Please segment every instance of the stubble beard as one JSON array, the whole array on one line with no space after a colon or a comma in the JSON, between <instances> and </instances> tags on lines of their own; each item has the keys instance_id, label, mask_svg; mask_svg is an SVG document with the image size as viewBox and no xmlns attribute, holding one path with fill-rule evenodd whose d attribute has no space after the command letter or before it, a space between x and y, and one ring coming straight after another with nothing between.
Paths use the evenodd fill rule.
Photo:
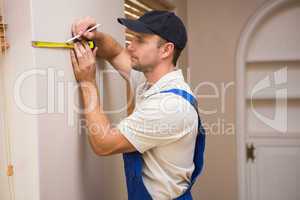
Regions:
<instances>
[{"instance_id":1,"label":"stubble beard","mask_svg":"<svg viewBox=\"0 0 300 200\"><path fill-rule=\"evenodd\" d=\"M145 66L140 65L136 64L138 65L133 65L132 68L137 71L145 73L153 71L154 67L153 65L143 65Z\"/></svg>"}]
</instances>

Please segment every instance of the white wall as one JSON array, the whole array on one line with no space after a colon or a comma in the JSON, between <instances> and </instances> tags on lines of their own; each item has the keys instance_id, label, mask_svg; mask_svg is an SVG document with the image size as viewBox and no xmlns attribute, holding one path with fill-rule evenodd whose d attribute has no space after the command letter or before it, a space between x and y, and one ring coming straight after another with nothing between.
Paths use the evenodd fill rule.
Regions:
<instances>
[{"instance_id":1,"label":"white wall","mask_svg":"<svg viewBox=\"0 0 300 200\"><path fill-rule=\"evenodd\" d=\"M57 114L57 100L55 104L54 114L47 114L39 116L39 148L41 192L41 199L120 199L124 192L123 181L122 176L123 168L121 160L119 156L107 158L101 158L97 157L92 153L85 135L78 132L78 115L75 114L75 123L71 125L74 118L70 116L72 100L74 96L74 102L78 102L79 96L75 95L69 99L65 96L64 104L65 110L64 114ZM78 17L89 15L95 18L102 25L100 29L111 34L121 42L124 42L124 38L121 25L118 25L116 18L123 15L123 1L103 1L96 0L87 2L83 1L66 1L57 0L44 2L44 1L33 0L33 25L34 29L33 38L37 40L45 40L62 41L71 36L70 31L71 23ZM51 67L55 70L64 70L64 77L60 77L56 74L57 82L74 82L74 78L69 57L69 52L64 50L46 50L36 49L35 52L37 68L44 69ZM125 104L126 100L125 95L126 90L124 84L119 76L115 75L108 75L104 77L105 89L104 104L106 109L113 110ZM46 87L44 78L38 88L39 93L38 100L39 105L46 105L47 99ZM115 121L126 114L125 111L109 116ZM65 86L65 95L71 91Z\"/></svg>"},{"instance_id":2,"label":"white wall","mask_svg":"<svg viewBox=\"0 0 300 200\"><path fill-rule=\"evenodd\" d=\"M34 67L35 65L33 50L30 45L32 32L31 9L31 4L30 0L25 0L21 1L15 0L5 1L5 17L6 21L9 26L7 34L10 45L7 55L3 57L1 68L6 86L5 91L1 91L2 95L4 92L6 102L11 105L6 107L8 116L6 120L8 123L12 146L12 161L15 173L13 178L15 194L15 199L30 199L35 200L39 199L38 160L38 140L37 136L38 129L36 116L30 115L23 112L16 106L14 99L14 82L21 73ZM21 93L23 100L31 106L37 104L37 90L35 77L33 77L22 84L22 91Z\"/></svg>"},{"instance_id":3,"label":"white wall","mask_svg":"<svg viewBox=\"0 0 300 200\"><path fill-rule=\"evenodd\" d=\"M92 16L102 25L100 29L113 35L119 42L124 43L124 35L122 26L117 23L116 18L123 16L123 1L119 0L110 1L100 0L82 1L60 0L45 1L33 0L6 0L6 14L9 27L8 35L11 46L3 64L6 77L7 89L7 97L11 103L9 107L10 124L12 136L13 157L15 168L15 187L16 199L74 199L86 199L90 200L97 199L126 199L125 184L123 173L123 165L120 156L115 156L108 158L101 158L94 155L91 150L85 135L79 133L78 125L80 116L74 112L70 117L70 108L72 101L80 104L78 94L70 95L74 92L68 88L68 83L75 84L68 50L36 49L31 47L31 40L56 41L63 41L71 36L70 29L72 22L77 18L88 15ZM117 73L104 74L104 85L101 94L105 93L103 104L106 110L119 110L115 113L108 116L115 123L125 116L126 108L120 109L126 102L126 93L125 84ZM39 70L41 74L28 77L23 83L21 89L21 95L26 105L35 108L46 108L46 113L35 115L24 113L18 106L13 98L13 87L19 75L31 69ZM99 61L99 67L110 69L111 67ZM64 95L58 96L59 89L64 88ZM50 84L46 83L52 78L54 77L54 82Z\"/></svg>"}]
</instances>

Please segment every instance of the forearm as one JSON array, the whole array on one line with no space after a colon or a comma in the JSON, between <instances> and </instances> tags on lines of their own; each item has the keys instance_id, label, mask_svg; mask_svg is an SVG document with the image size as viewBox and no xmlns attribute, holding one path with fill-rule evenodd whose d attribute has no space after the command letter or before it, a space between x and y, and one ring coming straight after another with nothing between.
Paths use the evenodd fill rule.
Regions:
<instances>
[{"instance_id":1,"label":"forearm","mask_svg":"<svg viewBox=\"0 0 300 200\"><path fill-rule=\"evenodd\" d=\"M84 114L88 131L88 135L89 141L95 153L100 155L104 155L108 152L110 148L105 142L105 136L111 132L111 125L109 120L105 114L100 103L99 93L97 87L96 82L85 82L80 84L80 88L83 102Z\"/></svg>"},{"instance_id":2,"label":"forearm","mask_svg":"<svg viewBox=\"0 0 300 200\"><path fill-rule=\"evenodd\" d=\"M129 55L126 49L121 46L114 38L107 34L102 32L96 32L95 37L95 41L97 48L98 46L97 56L106 60L126 79L128 79L128 76L131 69L131 60Z\"/></svg>"},{"instance_id":3,"label":"forearm","mask_svg":"<svg viewBox=\"0 0 300 200\"><path fill-rule=\"evenodd\" d=\"M97 56L106 60L111 61L111 60L122 52L123 48L114 38L107 34L102 32L96 32L95 35L95 41L96 45L99 49L98 53L97 51Z\"/></svg>"}]
</instances>

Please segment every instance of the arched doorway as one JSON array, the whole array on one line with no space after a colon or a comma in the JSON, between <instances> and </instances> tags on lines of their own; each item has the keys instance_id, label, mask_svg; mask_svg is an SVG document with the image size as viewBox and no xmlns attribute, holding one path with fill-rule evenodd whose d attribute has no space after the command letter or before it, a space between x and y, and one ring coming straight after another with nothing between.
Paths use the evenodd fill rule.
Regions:
<instances>
[{"instance_id":1,"label":"arched doorway","mask_svg":"<svg viewBox=\"0 0 300 200\"><path fill-rule=\"evenodd\" d=\"M300 199L300 125L299 121L300 113L300 33L300 0L278 0L267 2L253 15L242 33L237 53L236 67L237 95L237 112L236 116L238 151L239 200L295 200Z\"/></svg>"}]
</instances>

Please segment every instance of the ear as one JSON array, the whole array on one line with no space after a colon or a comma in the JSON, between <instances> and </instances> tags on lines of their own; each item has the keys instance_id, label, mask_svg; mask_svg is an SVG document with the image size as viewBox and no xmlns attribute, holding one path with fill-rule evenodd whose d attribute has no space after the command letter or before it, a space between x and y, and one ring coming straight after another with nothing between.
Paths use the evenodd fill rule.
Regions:
<instances>
[{"instance_id":1,"label":"ear","mask_svg":"<svg viewBox=\"0 0 300 200\"><path fill-rule=\"evenodd\" d=\"M164 59L169 57L172 56L173 53L175 48L174 44L170 42L168 42L164 44L161 49L162 49L162 51L161 58L162 58Z\"/></svg>"}]
</instances>

